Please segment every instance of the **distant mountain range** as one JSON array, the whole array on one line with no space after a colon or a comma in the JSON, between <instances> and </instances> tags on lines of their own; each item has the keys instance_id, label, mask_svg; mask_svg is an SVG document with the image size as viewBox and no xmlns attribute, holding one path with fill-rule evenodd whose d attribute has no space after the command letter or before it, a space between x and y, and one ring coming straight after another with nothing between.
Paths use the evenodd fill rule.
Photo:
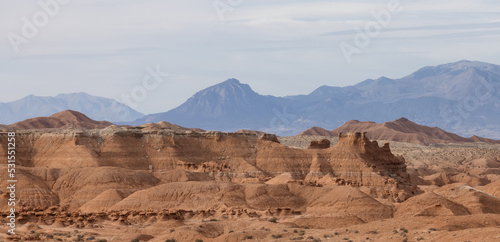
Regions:
<instances>
[{"instance_id":1,"label":"distant mountain range","mask_svg":"<svg viewBox=\"0 0 500 242\"><path fill-rule=\"evenodd\" d=\"M478 135L491 138L500 138L500 66L481 62L462 61L454 63L423 68L410 75L400 79L392 79L384 77L375 80L369 79L353 86L341 87L322 86L307 95L279 97L261 95L253 91L247 84L243 84L234 78L203 90L197 93L180 106L168 112L148 115L130 124L139 124L166 120L184 126L201 128L211 130L234 131L241 129L258 130L281 135L294 135L305 129L316 126L334 129L351 120L368 120L382 123L404 117L423 125L434 126L465 136Z\"/></svg>"},{"instance_id":2,"label":"distant mountain range","mask_svg":"<svg viewBox=\"0 0 500 242\"><path fill-rule=\"evenodd\" d=\"M295 135L311 127L316 126L332 130L351 120L373 121L379 123L405 117L421 125L436 127L467 137L475 135L491 138L500 139L500 66L477 61L459 61L459 62L423 68L401 79L380 78L367 80L355 85L343 87L321 86L309 94L280 97L261 95L253 91L249 85L240 83L237 79L231 79L198 92L177 108L163 113L151 114L146 116L126 106L111 99L92 96L84 93L62 94L55 97L39 97L31 95L20 100L8 103L0 103L0 124L9 124L30 118L46 116L69 109L81 112L95 120L104 120L121 124L140 125L145 123L166 121L186 127L199 128L207 130L236 131L241 129L262 131L285 136Z\"/></svg>"},{"instance_id":3,"label":"distant mountain range","mask_svg":"<svg viewBox=\"0 0 500 242\"><path fill-rule=\"evenodd\" d=\"M81 112L95 120L104 120L112 122L128 122L133 121L144 116L144 115L123 104L111 99L93 96L85 93L73 93L69 94L61 94L54 97L42 97L31 95L16 101L5 103L0 103L0 124L10 124L31 118L51 116L49 115L69 109Z\"/></svg>"}]
</instances>

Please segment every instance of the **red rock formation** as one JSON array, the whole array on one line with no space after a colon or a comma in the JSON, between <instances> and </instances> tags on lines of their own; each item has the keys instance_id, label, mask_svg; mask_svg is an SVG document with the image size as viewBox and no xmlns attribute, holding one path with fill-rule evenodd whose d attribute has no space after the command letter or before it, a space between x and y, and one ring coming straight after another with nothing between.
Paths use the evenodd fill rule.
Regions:
<instances>
[{"instance_id":1,"label":"red rock formation","mask_svg":"<svg viewBox=\"0 0 500 242\"><path fill-rule=\"evenodd\" d=\"M260 131L251 130L241 129L243 130L239 130L234 133L239 133L254 134L260 136L264 135L265 134L267 133Z\"/></svg>"},{"instance_id":2,"label":"red rock formation","mask_svg":"<svg viewBox=\"0 0 500 242\"><path fill-rule=\"evenodd\" d=\"M318 187L329 185L340 185L356 187L364 186L373 196L402 202L418 190L409 182L403 158L392 155L389 146L379 147L375 141L369 141L363 133L340 135L337 146L321 149L296 149L279 144L275 135L266 134L259 138L256 134L209 132L176 131L162 129L148 130L132 127L110 127L102 130L69 130L47 133L39 131L21 131L17 133L19 174L26 174L23 180L28 181L19 192L19 198L26 206L42 210L58 205L72 212L77 211L92 213L115 210L130 211L152 209L159 210L170 208L193 211L215 209L216 213L223 214L222 209L251 209L264 216L267 210L277 214L290 214L307 211L307 204L305 197L287 186L303 184ZM134 223L138 218L117 215L113 217L114 221L124 224ZM57 226L68 225L82 226L83 221L73 221L57 219ZM5 149L0 149L0 164L7 164ZM0 146L5 147L8 135L0 132ZM290 179L272 179L285 173L289 175ZM39 197L44 197L44 203L36 203ZM379 213L384 213L385 207L381 205ZM61 212L54 212L53 221ZM384 218L378 215L369 219ZM192 214L192 216L213 216ZM43 219L49 223L53 220Z\"/></svg>"},{"instance_id":3,"label":"red rock formation","mask_svg":"<svg viewBox=\"0 0 500 242\"><path fill-rule=\"evenodd\" d=\"M330 141L327 139L323 139L319 141L311 141L310 146L309 144L309 149L323 149L330 148Z\"/></svg>"},{"instance_id":4,"label":"red rock formation","mask_svg":"<svg viewBox=\"0 0 500 242\"><path fill-rule=\"evenodd\" d=\"M322 129L323 128L314 127L303 132L296 136L306 136L315 135L331 137L332 136L336 136L340 133L357 132L367 132L368 138L378 140L394 141L427 145L431 144L448 143L481 142L493 144L500 144L500 140L495 140L473 136L469 138L465 138L455 134L447 132L439 128L419 125L405 118L401 118L391 122L387 122L380 124L373 122L362 122L355 120L349 121L337 129L330 131Z\"/></svg>"},{"instance_id":5,"label":"red rock formation","mask_svg":"<svg viewBox=\"0 0 500 242\"><path fill-rule=\"evenodd\" d=\"M417 189L410 183L406 169L405 161L403 157L393 155L387 143L382 147L379 147L377 142L368 140L365 133L356 132L358 133L339 134L339 140L338 144L329 149L330 157L330 163L335 177L341 184L345 183L355 186L362 186L375 188L380 197L391 197L399 201L403 201L412 195L418 193Z\"/></svg>"},{"instance_id":6,"label":"red rock formation","mask_svg":"<svg viewBox=\"0 0 500 242\"><path fill-rule=\"evenodd\" d=\"M77 128L100 129L112 125L112 123L105 121L96 121L91 119L82 113L70 110L65 111L54 114L49 117L42 117L29 119L10 125L17 129L43 129L66 128Z\"/></svg>"}]
</instances>

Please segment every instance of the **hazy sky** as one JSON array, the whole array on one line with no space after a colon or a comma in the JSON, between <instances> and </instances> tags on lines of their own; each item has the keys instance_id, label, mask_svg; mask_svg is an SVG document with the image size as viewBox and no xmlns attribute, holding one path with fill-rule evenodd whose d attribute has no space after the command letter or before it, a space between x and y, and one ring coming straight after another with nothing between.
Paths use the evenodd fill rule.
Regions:
<instances>
[{"instance_id":1,"label":"hazy sky","mask_svg":"<svg viewBox=\"0 0 500 242\"><path fill-rule=\"evenodd\" d=\"M500 2L496 0L434 0L334 1L238 0L97 0L72 1L40 0L52 4L47 8L40 5L38 0L2 0L0 4L0 71L1 89L0 102L12 101L30 94L49 97L60 93L81 92L116 99L139 89L149 67L170 73L159 86L153 88L154 78L149 79L147 97L136 109L145 113L163 112L178 106L197 91L233 77L249 85L259 93L279 96L309 93L321 85L340 86L352 85L369 78L384 76L395 78L402 77L424 66L441 64L467 59L500 64ZM352 55L349 63L340 47L351 46ZM378 23L372 13L386 13ZM355 44L356 29L369 38L358 38ZM388 7L393 10L388 21ZM367 26L370 37L364 33Z\"/></svg>"}]
</instances>

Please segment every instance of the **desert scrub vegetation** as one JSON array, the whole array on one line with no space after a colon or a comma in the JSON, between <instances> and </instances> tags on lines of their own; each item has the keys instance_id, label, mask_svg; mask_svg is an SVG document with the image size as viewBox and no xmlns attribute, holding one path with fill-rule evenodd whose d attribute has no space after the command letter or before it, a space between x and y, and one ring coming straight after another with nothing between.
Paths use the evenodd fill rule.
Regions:
<instances>
[{"instance_id":1,"label":"desert scrub vegetation","mask_svg":"<svg viewBox=\"0 0 500 242\"><path fill-rule=\"evenodd\" d=\"M272 238L277 239L284 237L280 234L273 235L275 234L271 235Z\"/></svg>"}]
</instances>

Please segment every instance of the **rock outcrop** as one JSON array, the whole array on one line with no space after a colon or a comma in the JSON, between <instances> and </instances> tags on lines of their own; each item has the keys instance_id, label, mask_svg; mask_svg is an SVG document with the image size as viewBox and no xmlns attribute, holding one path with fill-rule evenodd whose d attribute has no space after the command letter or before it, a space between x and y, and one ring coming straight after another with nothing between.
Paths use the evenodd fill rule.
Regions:
<instances>
[{"instance_id":1,"label":"rock outcrop","mask_svg":"<svg viewBox=\"0 0 500 242\"><path fill-rule=\"evenodd\" d=\"M482 142L492 144L500 144L499 140L488 139L475 136L468 138L462 137L456 134L447 132L439 128L419 125L405 118L401 118L397 120L380 124L368 121L362 122L355 120L348 121L343 125L331 131L316 127L304 131L296 136L324 136L329 137L336 136L340 133L359 132L368 132L367 137L370 139L401 142L425 145L447 143L463 143Z\"/></svg>"},{"instance_id":2,"label":"rock outcrop","mask_svg":"<svg viewBox=\"0 0 500 242\"><path fill-rule=\"evenodd\" d=\"M319 141L311 141L310 146L309 144L309 149L325 149L330 148L330 141L327 139L323 139Z\"/></svg>"},{"instance_id":3,"label":"rock outcrop","mask_svg":"<svg viewBox=\"0 0 500 242\"><path fill-rule=\"evenodd\" d=\"M16 130L16 171L19 187L16 192L18 219L18 224L34 223L59 228L91 228L98 224L109 223L120 226L193 219L227 219L272 217L287 219L302 216L321 216L325 218L345 218L345 223L358 224L393 217L393 206L384 203L401 202L418 193L418 188L409 180L404 159L392 154L388 145L379 147L376 141L369 141L364 133L341 134L337 144L331 148L328 140L320 141L309 149L292 148L281 144L275 134L200 132L165 123L132 127L111 125L103 129ZM4 223L8 211L7 200L9 196L6 173L0 173L0 211ZM6 169L8 132L0 132L0 168ZM299 224L308 222L299 219Z\"/></svg>"}]
</instances>

